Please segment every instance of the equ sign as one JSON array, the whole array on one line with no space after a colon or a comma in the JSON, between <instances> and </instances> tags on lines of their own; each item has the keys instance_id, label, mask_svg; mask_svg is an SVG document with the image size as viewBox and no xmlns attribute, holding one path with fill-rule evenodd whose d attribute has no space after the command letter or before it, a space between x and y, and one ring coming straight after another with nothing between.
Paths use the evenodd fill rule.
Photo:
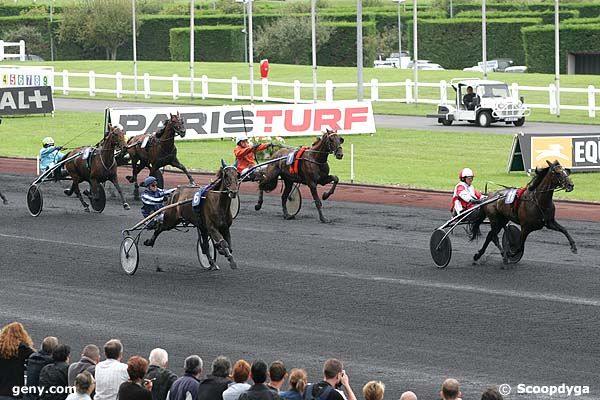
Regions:
<instances>
[{"instance_id":1,"label":"equ sign","mask_svg":"<svg viewBox=\"0 0 600 400\"><path fill-rule=\"evenodd\" d=\"M51 113L54 109L52 93L50 86L40 86L36 87L26 87L4 88L0 88L0 115L38 114Z\"/></svg>"}]
</instances>

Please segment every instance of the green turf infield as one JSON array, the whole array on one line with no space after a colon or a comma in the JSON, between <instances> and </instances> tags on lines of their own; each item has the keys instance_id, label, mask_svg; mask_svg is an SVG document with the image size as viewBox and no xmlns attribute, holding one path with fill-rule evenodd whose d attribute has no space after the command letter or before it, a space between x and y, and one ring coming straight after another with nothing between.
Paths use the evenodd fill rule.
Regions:
<instances>
[{"instance_id":1,"label":"green turf infield","mask_svg":"<svg viewBox=\"0 0 600 400\"><path fill-rule=\"evenodd\" d=\"M447 133L398 129L379 129L375 135L349 135L345 137L344 149L345 155L343 160L330 159L331 170L345 182L350 181L350 145L355 144L355 182L392 185L407 187L452 190L457 180L458 171L467 165L477 173L475 185L483 190L486 180L506 185L522 186L530 180L525 173L505 173L512 137L507 135L493 135L455 132ZM55 118L44 116L4 118L0 130L0 156L36 157L41 147L41 139L46 136L53 136L57 144L69 147L94 144L102 138L103 114L97 113L57 112ZM177 143L179 159L187 166L198 170L213 171L219 167L221 158L230 163L234 161L233 153L234 143L230 140L211 140L207 141L186 141ZM576 188L572 193L558 192L556 198L577 200L600 201L600 192L598 188L598 175L592 173L572 175ZM310 145L311 138L286 139L288 145Z\"/></svg>"}]
</instances>

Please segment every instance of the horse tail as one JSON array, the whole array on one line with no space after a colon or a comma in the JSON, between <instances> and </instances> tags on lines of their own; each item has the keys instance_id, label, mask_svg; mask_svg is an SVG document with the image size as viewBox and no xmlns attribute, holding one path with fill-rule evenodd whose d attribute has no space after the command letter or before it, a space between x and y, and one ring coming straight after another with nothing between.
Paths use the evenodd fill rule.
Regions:
<instances>
[{"instance_id":1,"label":"horse tail","mask_svg":"<svg viewBox=\"0 0 600 400\"><path fill-rule=\"evenodd\" d=\"M480 227L486 217L486 215L482 208L481 208L475 212L475 215L473 221L469 222L470 239L470 241L474 241L476 239L480 236L481 236L481 232Z\"/></svg>"}]
</instances>

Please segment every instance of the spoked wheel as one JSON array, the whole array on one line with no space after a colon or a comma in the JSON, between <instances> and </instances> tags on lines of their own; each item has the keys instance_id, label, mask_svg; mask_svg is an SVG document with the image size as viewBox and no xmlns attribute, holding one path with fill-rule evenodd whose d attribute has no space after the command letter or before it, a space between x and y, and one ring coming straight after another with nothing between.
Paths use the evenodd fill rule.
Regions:
<instances>
[{"instance_id":1,"label":"spoked wheel","mask_svg":"<svg viewBox=\"0 0 600 400\"><path fill-rule=\"evenodd\" d=\"M130 236L126 236L123 240L121 244L120 251L120 262L123 269L128 275L134 275L137 270L139 263L139 254L137 244L134 238Z\"/></svg>"},{"instance_id":2,"label":"spoked wheel","mask_svg":"<svg viewBox=\"0 0 600 400\"><path fill-rule=\"evenodd\" d=\"M196 246L198 260L202 268L207 270L211 270L211 265L207 256L203 253L201 243L201 237L199 237L197 241L197 248ZM208 253L212 260L212 261L216 261L217 255L217 251L211 238L209 236L208 241L208 245L209 249Z\"/></svg>"},{"instance_id":3,"label":"spoked wheel","mask_svg":"<svg viewBox=\"0 0 600 400\"><path fill-rule=\"evenodd\" d=\"M98 192L96 193L97 197L95 199L93 192L92 194L89 198L92 209L99 213L102 213L105 207L106 203L106 197L104 187L102 184L98 184L97 187Z\"/></svg>"},{"instance_id":4,"label":"spoked wheel","mask_svg":"<svg viewBox=\"0 0 600 400\"><path fill-rule=\"evenodd\" d=\"M519 248L521 231L516 225L509 224L505 226L504 231L502 238L502 245L504 250L509 252L508 260L510 264L515 264L519 262L523 255L523 251L516 253L516 250Z\"/></svg>"},{"instance_id":5,"label":"spoked wheel","mask_svg":"<svg viewBox=\"0 0 600 400\"><path fill-rule=\"evenodd\" d=\"M292 189L287 199L286 204L287 209L290 216L294 216L298 214L301 208L302 204L302 199L298 184L295 184Z\"/></svg>"},{"instance_id":6,"label":"spoked wheel","mask_svg":"<svg viewBox=\"0 0 600 400\"><path fill-rule=\"evenodd\" d=\"M239 213L240 209L240 198L239 191L236 196L237 197L232 198L230 204L230 211L232 218L232 219L236 219Z\"/></svg>"},{"instance_id":7,"label":"spoked wheel","mask_svg":"<svg viewBox=\"0 0 600 400\"><path fill-rule=\"evenodd\" d=\"M162 173L160 169L157 169L154 174L153 176L157 179L157 186L160 188L164 188L164 178Z\"/></svg>"},{"instance_id":8,"label":"spoked wheel","mask_svg":"<svg viewBox=\"0 0 600 400\"><path fill-rule=\"evenodd\" d=\"M27 205L31 216L35 217L39 216L42 211L43 207L43 197L38 185L31 185L28 190L27 195Z\"/></svg>"},{"instance_id":9,"label":"spoked wheel","mask_svg":"<svg viewBox=\"0 0 600 400\"><path fill-rule=\"evenodd\" d=\"M436 229L432 234L430 240L430 249L431 255L437 267L441 269L446 267L449 263L451 259L452 253L452 249L451 242L449 236L446 236L446 232L441 229Z\"/></svg>"}]
</instances>

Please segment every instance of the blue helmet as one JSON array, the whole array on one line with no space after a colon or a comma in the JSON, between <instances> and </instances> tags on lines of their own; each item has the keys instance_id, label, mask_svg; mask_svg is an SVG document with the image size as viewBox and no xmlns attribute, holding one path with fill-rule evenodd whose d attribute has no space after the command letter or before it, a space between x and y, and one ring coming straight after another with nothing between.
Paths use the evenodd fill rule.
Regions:
<instances>
[{"instance_id":1,"label":"blue helmet","mask_svg":"<svg viewBox=\"0 0 600 400\"><path fill-rule=\"evenodd\" d=\"M149 176L144 180L143 185L145 187L149 187L151 184L156 183L157 183L157 179L153 176Z\"/></svg>"}]
</instances>

